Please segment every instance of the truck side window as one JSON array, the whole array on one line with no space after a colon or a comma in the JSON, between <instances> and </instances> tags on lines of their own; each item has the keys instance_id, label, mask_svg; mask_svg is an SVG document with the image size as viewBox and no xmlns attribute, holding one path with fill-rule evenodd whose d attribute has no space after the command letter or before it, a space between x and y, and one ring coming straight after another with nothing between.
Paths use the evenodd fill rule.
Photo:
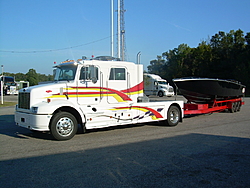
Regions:
<instances>
[{"instance_id":1,"label":"truck side window","mask_svg":"<svg viewBox=\"0 0 250 188\"><path fill-rule=\"evenodd\" d=\"M126 80L125 73L125 71L126 73L125 68L111 68L110 73L109 81L110 80Z\"/></svg>"},{"instance_id":2,"label":"truck side window","mask_svg":"<svg viewBox=\"0 0 250 188\"><path fill-rule=\"evenodd\" d=\"M80 80L88 80L89 78L89 76L88 67L82 67L81 69Z\"/></svg>"},{"instance_id":3,"label":"truck side window","mask_svg":"<svg viewBox=\"0 0 250 188\"><path fill-rule=\"evenodd\" d=\"M88 67L82 67L81 70L80 76L80 80L90 80L91 78L90 77L91 73L90 72L90 68ZM95 66L94 71L96 71L96 74L95 74L98 81L98 67L96 67Z\"/></svg>"}]
</instances>

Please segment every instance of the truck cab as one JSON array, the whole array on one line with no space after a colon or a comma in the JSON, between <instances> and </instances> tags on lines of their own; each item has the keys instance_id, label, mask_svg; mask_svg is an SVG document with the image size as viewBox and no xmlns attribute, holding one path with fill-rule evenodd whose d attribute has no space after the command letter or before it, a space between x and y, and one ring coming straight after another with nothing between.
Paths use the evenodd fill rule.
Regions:
<instances>
[{"instance_id":1,"label":"truck cab","mask_svg":"<svg viewBox=\"0 0 250 188\"><path fill-rule=\"evenodd\" d=\"M151 95L155 95L160 97L167 96L169 97L174 96L174 90L172 86L170 86L168 82L160 77L160 76L153 74L144 73L144 92L147 96Z\"/></svg>"},{"instance_id":2,"label":"truck cab","mask_svg":"<svg viewBox=\"0 0 250 188\"><path fill-rule=\"evenodd\" d=\"M100 128L104 127L147 122L154 121L161 121L174 126L183 118L183 101L153 102L148 102L143 100L143 69L142 65L123 61L108 61L99 59L70 61L62 62L54 67L54 81L51 83L34 86L19 90L18 103L16 107L15 118L17 125L33 130L40 131L50 131L53 137L58 140L66 140L71 139L76 133L79 126L83 130Z\"/></svg>"},{"instance_id":3,"label":"truck cab","mask_svg":"<svg viewBox=\"0 0 250 188\"><path fill-rule=\"evenodd\" d=\"M3 87L3 94L6 95L17 95L18 93L17 89L17 85L15 81L14 77L8 76L1 76L0 79L1 80L0 87ZM3 83L3 86L1 86L1 83ZM0 93L1 95L1 90Z\"/></svg>"}]
</instances>

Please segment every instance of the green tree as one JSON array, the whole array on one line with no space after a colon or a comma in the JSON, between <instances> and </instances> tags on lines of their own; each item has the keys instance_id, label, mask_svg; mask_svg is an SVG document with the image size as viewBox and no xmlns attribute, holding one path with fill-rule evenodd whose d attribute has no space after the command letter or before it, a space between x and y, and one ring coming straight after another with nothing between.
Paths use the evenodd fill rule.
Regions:
<instances>
[{"instance_id":1,"label":"green tree","mask_svg":"<svg viewBox=\"0 0 250 188\"><path fill-rule=\"evenodd\" d=\"M29 69L28 73L26 73L27 79L29 82L30 86L37 85L39 81L38 80L38 75L34 69Z\"/></svg>"},{"instance_id":2,"label":"green tree","mask_svg":"<svg viewBox=\"0 0 250 188\"><path fill-rule=\"evenodd\" d=\"M209 65L212 60L213 56L212 53L212 49L210 45L209 45L204 41L200 43L197 48L194 48L192 52L190 61L194 62L193 63L192 72L192 76L203 77L205 77L209 75L210 73L209 69Z\"/></svg>"},{"instance_id":3,"label":"green tree","mask_svg":"<svg viewBox=\"0 0 250 188\"><path fill-rule=\"evenodd\" d=\"M190 68L190 63L189 59L190 53L192 50L187 44L181 44L177 47L179 48L175 48L172 50L167 51L169 52L165 52L161 55L166 59L167 63L166 64L167 70L166 68L167 74L166 74L169 80L170 79L177 77L189 76L190 75L192 71L188 68Z\"/></svg>"},{"instance_id":4,"label":"green tree","mask_svg":"<svg viewBox=\"0 0 250 188\"><path fill-rule=\"evenodd\" d=\"M18 81L26 81L27 79L27 78L26 74L20 73L16 73L15 76L15 80Z\"/></svg>"},{"instance_id":5,"label":"green tree","mask_svg":"<svg viewBox=\"0 0 250 188\"><path fill-rule=\"evenodd\" d=\"M191 76L206 77L218 78L227 79L233 79L237 80L250 87L250 33L247 33L244 37L244 32L240 29L236 31L232 30L228 33L220 31L211 37L210 41L203 41L195 48L191 48L186 44L180 44L178 47L163 53L162 56L157 56L157 59L151 61L148 67L149 72L157 74L168 80L172 80L174 78ZM246 91L249 93L248 88Z\"/></svg>"},{"instance_id":6,"label":"green tree","mask_svg":"<svg viewBox=\"0 0 250 188\"><path fill-rule=\"evenodd\" d=\"M48 74L48 75L37 73L36 74L36 70L32 69L29 69L29 70L26 74L22 73L12 73L4 72L5 77L6 76L10 76L14 77L16 81L29 81L31 86L33 85L37 85L40 82L53 81L54 79L53 75Z\"/></svg>"},{"instance_id":7,"label":"green tree","mask_svg":"<svg viewBox=\"0 0 250 188\"><path fill-rule=\"evenodd\" d=\"M148 72L151 73L157 74L158 75L162 75L160 74L164 73L164 71L166 64L165 60L161 57L163 56L157 56L157 59L155 60L150 61L150 65L146 68L148 68Z\"/></svg>"}]
</instances>

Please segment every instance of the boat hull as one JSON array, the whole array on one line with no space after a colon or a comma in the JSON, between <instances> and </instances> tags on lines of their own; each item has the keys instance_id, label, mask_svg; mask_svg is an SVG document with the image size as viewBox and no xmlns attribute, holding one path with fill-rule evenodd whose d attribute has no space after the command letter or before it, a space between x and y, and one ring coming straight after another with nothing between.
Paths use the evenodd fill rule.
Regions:
<instances>
[{"instance_id":1,"label":"boat hull","mask_svg":"<svg viewBox=\"0 0 250 188\"><path fill-rule=\"evenodd\" d=\"M244 96L245 86L235 81L218 79L206 78L182 78L180 79L173 79L174 82L178 89L181 93L189 102L202 103L211 103L215 100L219 101L222 100L237 98Z\"/></svg>"}]
</instances>

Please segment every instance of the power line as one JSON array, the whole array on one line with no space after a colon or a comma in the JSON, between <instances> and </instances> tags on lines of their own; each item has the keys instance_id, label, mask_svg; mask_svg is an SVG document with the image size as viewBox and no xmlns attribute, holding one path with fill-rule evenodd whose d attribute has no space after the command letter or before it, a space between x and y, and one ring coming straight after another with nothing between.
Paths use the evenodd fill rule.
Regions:
<instances>
[{"instance_id":1,"label":"power line","mask_svg":"<svg viewBox=\"0 0 250 188\"><path fill-rule=\"evenodd\" d=\"M83 46L89 45L95 43L99 42L106 39L110 38L112 36L110 36L100 39L90 42L87 43L74 46L62 48L57 49L45 50L40 50L24 51L8 50L0 50L0 52L9 53L44 53L58 51L71 49L76 48Z\"/></svg>"}]
</instances>

